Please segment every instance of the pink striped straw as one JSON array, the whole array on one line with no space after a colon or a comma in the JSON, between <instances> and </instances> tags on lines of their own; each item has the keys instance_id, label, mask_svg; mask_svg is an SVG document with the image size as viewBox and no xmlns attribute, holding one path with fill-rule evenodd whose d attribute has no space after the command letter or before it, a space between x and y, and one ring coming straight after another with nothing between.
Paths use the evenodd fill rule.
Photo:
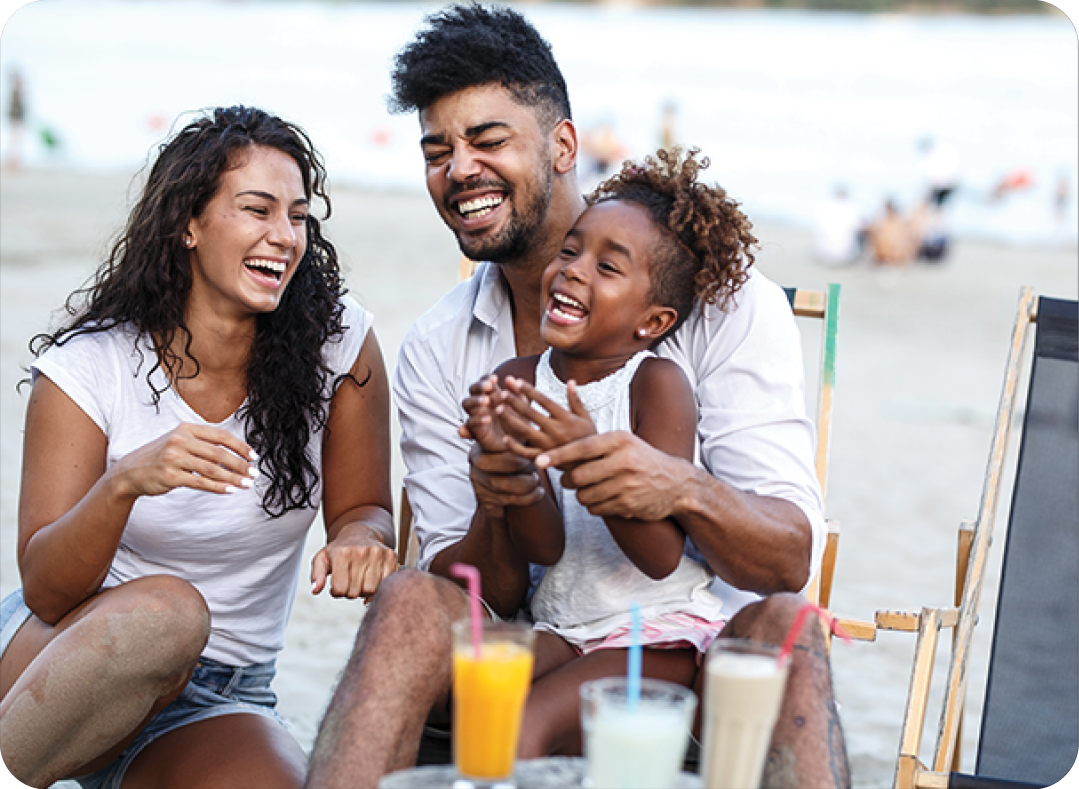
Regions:
<instances>
[{"instance_id":1,"label":"pink striped straw","mask_svg":"<svg viewBox=\"0 0 1079 789\"><path fill-rule=\"evenodd\" d=\"M482 635L481 584L480 573L476 567L462 563L455 563L450 566L449 570L452 575L466 579L467 583L469 600L469 609L472 641L476 658L479 659L481 655Z\"/></svg>"},{"instance_id":2,"label":"pink striped straw","mask_svg":"<svg viewBox=\"0 0 1079 789\"><path fill-rule=\"evenodd\" d=\"M827 622L832 633L839 635L847 644L852 643L852 638L847 632L828 612L816 605L807 601L799 610L788 632L776 660L782 665L789 661L796 641L805 620L810 614L815 614Z\"/></svg>"}]
</instances>

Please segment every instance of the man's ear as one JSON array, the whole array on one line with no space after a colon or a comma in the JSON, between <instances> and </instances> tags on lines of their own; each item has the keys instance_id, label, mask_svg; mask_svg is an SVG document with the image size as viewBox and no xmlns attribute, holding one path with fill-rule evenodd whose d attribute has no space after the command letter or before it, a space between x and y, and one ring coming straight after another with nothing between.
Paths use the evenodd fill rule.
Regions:
<instances>
[{"instance_id":1,"label":"man's ear","mask_svg":"<svg viewBox=\"0 0 1079 789\"><path fill-rule=\"evenodd\" d=\"M636 332L637 337L651 343L663 336L677 320L677 310L659 305L653 305L645 317L638 325Z\"/></svg>"},{"instance_id":2,"label":"man's ear","mask_svg":"<svg viewBox=\"0 0 1079 789\"><path fill-rule=\"evenodd\" d=\"M578 137L576 127L570 119L563 119L551 130L551 139L554 150L553 161L553 167L560 176L572 171L575 167L578 151Z\"/></svg>"}]
</instances>

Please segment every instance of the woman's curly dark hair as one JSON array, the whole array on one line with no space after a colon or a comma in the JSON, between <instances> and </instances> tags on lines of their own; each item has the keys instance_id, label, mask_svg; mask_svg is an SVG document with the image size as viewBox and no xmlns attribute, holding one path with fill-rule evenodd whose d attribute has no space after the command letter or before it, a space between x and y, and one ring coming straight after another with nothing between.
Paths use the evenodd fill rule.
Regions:
<instances>
[{"instance_id":1,"label":"woman's curly dark hair","mask_svg":"<svg viewBox=\"0 0 1079 789\"><path fill-rule=\"evenodd\" d=\"M722 187L703 184L697 178L710 163L708 157L698 158L699 148L690 149L684 156L681 147L669 150L661 149L640 164L626 162L620 172L600 184L589 197L590 204L611 200L632 201L646 209L657 226L665 230L651 255L650 272L652 283L650 298L653 303L674 308L679 316L664 337L676 331L689 315L696 299L725 309L734 295L748 279L748 271L755 260L753 250L758 240L751 234L752 224Z\"/></svg>"},{"instance_id":2,"label":"woman's curly dark hair","mask_svg":"<svg viewBox=\"0 0 1079 789\"><path fill-rule=\"evenodd\" d=\"M36 335L29 344L35 356L80 335L127 328L156 348L155 360L145 374L156 407L165 389L154 384L152 374L161 368L169 381L198 376L200 363L191 354L192 335L185 323L185 308L193 282L189 254L182 241L191 219L201 216L228 170L244 165L244 154L257 145L278 150L293 158L300 170L306 198L322 200L327 218L331 211L324 165L303 129L256 108L236 106L209 110L163 143L124 229L90 284L69 295L65 307L70 320L56 332ZM307 215L307 248L276 310L257 316L256 334L247 368L247 400L236 416L246 423L246 441L259 453L259 468L270 480L261 506L273 518L290 510L313 506L318 482L317 466L308 453L311 436L325 426L335 381L321 354L326 342L343 334L341 297L344 291L335 248L322 234L319 219ZM195 364L185 367L179 349Z\"/></svg>"}]
</instances>

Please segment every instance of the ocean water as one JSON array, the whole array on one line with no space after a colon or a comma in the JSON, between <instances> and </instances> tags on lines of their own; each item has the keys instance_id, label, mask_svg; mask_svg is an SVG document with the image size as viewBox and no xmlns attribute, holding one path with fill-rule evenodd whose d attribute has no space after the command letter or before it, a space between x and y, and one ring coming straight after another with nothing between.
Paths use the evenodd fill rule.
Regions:
<instances>
[{"instance_id":1,"label":"ocean water","mask_svg":"<svg viewBox=\"0 0 1079 789\"><path fill-rule=\"evenodd\" d=\"M1079 51L1074 25L1064 15L1020 17L924 16L543 4L520 5L550 42L567 78L576 121L582 132L608 123L635 158L658 146L664 106L673 105L676 142L699 146L713 160L710 176L744 204L751 217L809 226L821 202L843 183L865 216L874 216L888 196L910 210L926 189L918 142L928 136L952 146L959 155L960 187L947 210L953 233L1023 244L1074 243L1079 232ZM19 70L25 79L30 117L24 157L31 166L129 170L140 165L168 133L198 108L235 102L261 106L305 126L325 156L333 180L372 187L422 190L417 119L387 113L388 65L435 4L336 2L125 2L93 0L40 0L21 7L9 18L0 41L0 76L5 114L0 133L0 150L12 143L6 116L11 74ZM988 199L993 188L1007 173L1026 172L1033 185L997 202ZM1060 187L1068 194L1062 214L1054 206Z\"/></svg>"}]
</instances>

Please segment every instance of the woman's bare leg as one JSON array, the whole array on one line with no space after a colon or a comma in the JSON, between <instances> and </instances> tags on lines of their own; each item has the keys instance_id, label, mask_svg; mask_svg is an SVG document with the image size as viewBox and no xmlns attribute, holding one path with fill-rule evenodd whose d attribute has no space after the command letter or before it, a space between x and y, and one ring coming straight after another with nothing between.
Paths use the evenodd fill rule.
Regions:
<instances>
[{"instance_id":1,"label":"woman's bare leg","mask_svg":"<svg viewBox=\"0 0 1079 789\"><path fill-rule=\"evenodd\" d=\"M298 789L303 784L307 758L299 745L284 727L267 716L240 713L220 716L183 726L156 739L135 758L122 783L123 789L235 789L240 786L264 789Z\"/></svg>"},{"instance_id":2,"label":"woman's bare leg","mask_svg":"<svg viewBox=\"0 0 1079 789\"><path fill-rule=\"evenodd\" d=\"M210 617L203 598L190 584L172 576L150 576L107 590L90 599L54 627L32 616L17 632L0 662L0 751L11 773L31 786L46 786L57 780L95 770L113 760L130 742L152 716L182 691L209 636Z\"/></svg>"}]
</instances>

